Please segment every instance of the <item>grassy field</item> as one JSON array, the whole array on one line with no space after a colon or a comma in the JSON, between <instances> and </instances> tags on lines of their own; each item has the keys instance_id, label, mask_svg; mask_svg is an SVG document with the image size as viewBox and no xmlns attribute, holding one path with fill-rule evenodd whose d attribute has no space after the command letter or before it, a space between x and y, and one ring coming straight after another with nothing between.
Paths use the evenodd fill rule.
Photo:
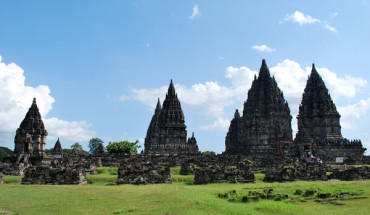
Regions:
<instances>
[{"instance_id":1,"label":"grassy field","mask_svg":"<svg viewBox=\"0 0 370 215\"><path fill-rule=\"evenodd\" d=\"M256 184L225 184L191 185L195 176L179 176L179 168L171 168L173 184L147 185L143 186L125 185L116 186L115 182L117 177L115 168L100 168L97 175L88 175L88 185L81 186L63 185L56 186L52 185L19 185L20 177L5 176L6 184L0 185L0 211L9 211L20 214L303 214L307 215L314 214L370 214L370 199L343 200L337 201L345 205L320 204L312 199L306 199L306 202L296 201L291 201L290 197L304 199L303 197L293 195L296 189L309 190L315 190L321 193L327 193L338 194L342 192L348 192L359 197L370 197L370 180L363 181L343 182L339 181L311 182L300 181L288 183L262 183L263 174L256 174ZM265 188L274 188L274 193L289 194L289 199L280 201L266 200L244 203L238 200L250 191L262 192ZM226 193L233 190L238 194L232 197L236 200L231 202L231 198L224 199L218 197L218 193Z\"/></svg>"}]
</instances>

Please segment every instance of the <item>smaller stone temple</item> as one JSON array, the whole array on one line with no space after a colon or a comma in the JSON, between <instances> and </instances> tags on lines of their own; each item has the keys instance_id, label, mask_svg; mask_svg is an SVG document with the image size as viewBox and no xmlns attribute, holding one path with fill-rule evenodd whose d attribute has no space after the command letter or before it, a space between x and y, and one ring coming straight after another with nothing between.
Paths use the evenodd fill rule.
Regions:
<instances>
[{"instance_id":1,"label":"smaller stone temple","mask_svg":"<svg viewBox=\"0 0 370 215\"><path fill-rule=\"evenodd\" d=\"M163 107L161 106L159 98L158 100L155 112L150 123L145 140L145 153L158 154L191 154L199 152L196 140L193 133L192 137L187 140L187 132L186 128L184 115L181 106L181 104L177 96L172 80L171 80L166 97L163 103Z\"/></svg>"},{"instance_id":2,"label":"smaller stone temple","mask_svg":"<svg viewBox=\"0 0 370 215\"><path fill-rule=\"evenodd\" d=\"M58 138L57 142L56 142L52 152L51 155L55 157L62 157L63 155L63 151L59 138Z\"/></svg>"},{"instance_id":3,"label":"smaller stone temple","mask_svg":"<svg viewBox=\"0 0 370 215\"><path fill-rule=\"evenodd\" d=\"M46 130L43 122L36 102L36 98L34 97L33 102L26 115L19 128L17 129L15 139L15 149L13 153L18 154L41 155L44 154L45 148L45 139L48 134L47 130Z\"/></svg>"},{"instance_id":4,"label":"smaller stone temple","mask_svg":"<svg viewBox=\"0 0 370 215\"><path fill-rule=\"evenodd\" d=\"M325 84L323 80L317 71L313 63L311 73L307 81L299 108L299 113L297 117L298 131L295 140L296 155L303 159L308 152L321 159L326 163L361 163L365 149L360 140L350 140L343 138L341 133L340 116Z\"/></svg>"}]
</instances>

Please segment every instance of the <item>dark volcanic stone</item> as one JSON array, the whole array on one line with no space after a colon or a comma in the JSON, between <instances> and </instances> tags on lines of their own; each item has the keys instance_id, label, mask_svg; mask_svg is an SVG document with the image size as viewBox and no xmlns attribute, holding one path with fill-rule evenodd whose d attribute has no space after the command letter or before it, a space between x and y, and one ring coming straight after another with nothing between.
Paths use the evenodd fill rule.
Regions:
<instances>
[{"instance_id":1,"label":"dark volcanic stone","mask_svg":"<svg viewBox=\"0 0 370 215\"><path fill-rule=\"evenodd\" d=\"M162 107L158 98L157 106L149 126L145 140L145 153L158 154L178 154L199 153L197 142L195 138L193 133L192 137L187 140L187 134L184 115L180 103L172 81L172 79Z\"/></svg>"},{"instance_id":2,"label":"dark volcanic stone","mask_svg":"<svg viewBox=\"0 0 370 215\"><path fill-rule=\"evenodd\" d=\"M241 118L237 109L235 113L234 118L231 122L229 130L227 134L225 143L226 147L225 153L230 154L241 154L252 157L259 158L263 158L268 157L276 153L276 145L278 142L283 143L292 142L291 116L289 106L277 84L274 78L271 78L266 62L263 59L258 77L255 78L249 91L247 100L244 105L243 115Z\"/></svg>"}]
</instances>

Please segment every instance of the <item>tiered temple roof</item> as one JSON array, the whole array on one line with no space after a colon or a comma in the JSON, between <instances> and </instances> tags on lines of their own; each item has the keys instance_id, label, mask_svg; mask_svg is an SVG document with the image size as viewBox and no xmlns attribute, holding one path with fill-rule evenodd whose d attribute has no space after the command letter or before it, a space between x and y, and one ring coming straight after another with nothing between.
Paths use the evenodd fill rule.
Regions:
<instances>
[{"instance_id":1,"label":"tiered temple roof","mask_svg":"<svg viewBox=\"0 0 370 215\"><path fill-rule=\"evenodd\" d=\"M303 130L307 131L310 138L318 140L327 139L338 139L342 138L341 131L340 120L340 116L324 82L313 64L311 73L307 81L306 87L304 91L300 107L299 108L299 113L297 117L298 125L298 132L297 136L300 136L300 132Z\"/></svg>"},{"instance_id":2,"label":"tiered temple roof","mask_svg":"<svg viewBox=\"0 0 370 215\"><path fill-rule=\"evenodd\" d=\"M270 73L265 61L263 59L258 77L255 78L249 91L247 100L244 104L243 116L239 120L239 115L236 111L234 118L231 123L226 139L226 153L233 154L243 154L249 156L264 157L276 153L276 144L280 142L291 142L292 138L291 119L290 110L287 102L284 98L282 91L279 88L274 78L270 76Z\"/></svg>"},{"instance_id":3,"label":"tiered temple roof","mask_svg":"<svg viewBox=\"0 0 370 215\"><path fill-rule=\"evenodd\" d=\"M184 115L181 106L181 104L177 96L172 80L171 80L166 97L163 103L163 107L161 107L159 99L158 101L156 109L149 126L145 140L145 153L166 154L198 153L198 148L195 138L189 138L189 142L187 142L187 134Z\"/></svg>"},{"instance_id":4,"label":"tiered temple roof","mask_svg":"<svg viewBox=\"0 0 370 215\"><path fill-rule=\"evenodd\" d=\"M29 154L43 154L45 150L45 139L48 134L43 122L36 102L36 98L34 97L33 102L26 115L19 128L17 129L15 139L15 153L18 154L28 153Z\"/></svg>"}]
</instances>

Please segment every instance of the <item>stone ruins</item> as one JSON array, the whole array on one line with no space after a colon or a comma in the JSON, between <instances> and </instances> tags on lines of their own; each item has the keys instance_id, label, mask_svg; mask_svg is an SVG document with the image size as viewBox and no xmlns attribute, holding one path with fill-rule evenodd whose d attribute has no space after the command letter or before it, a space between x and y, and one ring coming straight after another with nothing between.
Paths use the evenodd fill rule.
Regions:
<instances>
[{"instance_id":1,"label":"stone ruins","mask_svg":"<svg viewBox=\"0 0 370 215\"><path fill-rule=\"evenodd\" d=\"M36 98L34 98L33 102L26 115L19 128L17 129L15 139L15 149L13 153L18 154L41 155L44 154L45 148L45 140L48 133L45 128L38 108L36 102Z\"/></svg>"},{"instance_id":2,"label":"stone ruins","mask_svg":"<svg viewBox=\"0 0 370 215\"><path fill-rule=\"evenodd\" d=\"M265 61L264 59L257 79L256 75L248 94L248 98L244 105L243 116L240 116L238 110L235 111L235 115L230 124L230 127L226 137L225 144L226 146L225 153L230 154L241 154L249 157L258 158L262 158L276 154L277 144L292 144L291 116L289 106L277 84L273 76L271 79L270 73Z\"/></svg>"},{"instance_id":3,"label":"stone ruins","mask_svg":"<svg viewBox=\"0 0 370 215\"><path fill-rule=\"evenodd\" d=\"M48 133L44 125L35 99L16 132L14 154L6 156L0 163L0 183L3 183L3 175L23 175L22 184L71 184L82 185L87 183L86 174L96 174L96 167L118 167L118 175L117 184L141 184L172 183L170 172L170 167L181 166L180 175L195 175L194 184L219 183L225 182L234 183L249 183L254 182L254 172L265 172L265 181L322 180L354 180L369 179L369 167L353 168L330 167L325 164L370 164L370 156L363 156L365 149L362 145L361 140L347 140L341 136L340 116L324 82L313 65L311 73L308 78L297 117L298 123L298 131L293 142L291 123L292 118L288 104L274 79L271 75L264 59L258 75L256 76L248 93L248 97L244 105L243 116L236 110L225 139L225 152L219 155L205 154L200 153L194 133L187 140L187 133L184 115L172 79L162 105L159 100L148 128L145 140L145 153L135 155L123 154L109 154L104 151L104 147L101 143L96 154L84 154L74 150L70 153L63 153L62 145L58 137L50 156L45 154L45 139ZM317 158L321 159L324 163L318 162ZM328 177L326 172L333 172Z\"/></svg>"},{"instance_id":4,"label":"stone ruins","mask_svg":"<svg viewBox=\"0 0 370 215\"><path fill-rule=\"evenodd\" d=\"M167 162L162 163L160 162L153 162L150 156L145 157L145 156L140 155L138 156L131 156L123 160L118 170L118 177L117 184L133 184L137 185L144 184L170 183L172 183L170 172L170 168Z\"/></svg>"},{"instance_id":5,"label":"stone ruins","mask_svg":"<svg viewBox=\"0 0 370 215\"><path fill-rule=\"evenodd\" d=\"M177 96L172 80L171 80L166 97L163 103L163 107L162 108L159 99L157 105L156 109L149 126L145 140L145 153L156 154L186 154L199 153L198 146L195 138L193 133L192 137L187 140L187 133L183 111L182 111L180 102Z\"/></svg>"},{"instance_id":6,"label":"stone ruins","mask_svg":"<svg viewBox=\"0 0 370 215\"><path fill-rule=\"evenodd\" d=\"M303 95L297 118L298 124L298 130L295 140L292 142L291 116L288 104L284 98L283 93L279 88L274 78L270 76L269 70L264 59L263 59L262 64L258 77L254 79L251 88L248 92L248 98L244 105L243 116L236 110L228 131L225 142L225 154L240 154L251 158L256 161L270 157L288 157L304 159L307 158L309 153L329 164L333 164L337 162L356 164L361 164L363 159L363 155L365 151L360 140L347 140L341 136L340 116L324 82L313 65L312 70L307 82Z\"/></svg>"}]
</instances>

